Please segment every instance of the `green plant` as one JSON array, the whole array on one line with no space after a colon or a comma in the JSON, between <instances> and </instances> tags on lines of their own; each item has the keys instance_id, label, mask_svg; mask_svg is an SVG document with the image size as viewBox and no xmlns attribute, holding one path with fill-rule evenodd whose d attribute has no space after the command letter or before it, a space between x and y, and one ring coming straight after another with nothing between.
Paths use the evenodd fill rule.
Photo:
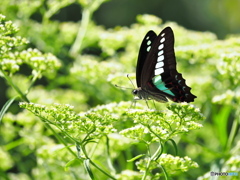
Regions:
<instances>
[{"instance_id":1,"label":"green plant","mask_svg":"<svg viewBox=\"0 0 240 180\"><path fill-rule=\"evenodd\" d=\"M197 163L193 162L189 157L182 158L164 153L165 144L170 140L177 155L177 146L174 139L183 133L187 133L192 130L202 127L198 122L204 119L197 109L186 104L180 105L168 105L168 112L164 112L144 110L137 109L126 113L126 109L129 105L128 103L112 104L96 107L87 112L79 114L75 113L72 106L56 104L49 107L31 103L20 103L20 107L27 109L42 120L47 125L48 129L52 129L57 139L65 145L67 151L75 157L67 165L68 169L74 163L79 162L79 165L84 165L91 179L96 179L97 170L112 179L127 177L121 171L117 173L112 162L118 161L118 157L112 157L112 153L116 153L120 150L127 150L127 148L131 148L132 144L143 144L146 149L144 154L136 154L136 156L124 161L131 163L136 162L137 168L143 175L136 171L127 175L131 178L134 174L138 174L138 178L145 179L158 179L163 175L167 180L169 175L187 171L188 169L198 167ZM121 141L121 135L126 137L125 143L121 144L118 142L111 146L111 136L119 133L119 141ZM71 144L76 144L77 153L70 148ZM130 126L126 125L120 125L127 120ZM59 133L51 128L55 126ZM117 144L119 144L119 147L111 147ZM153 173L154 170L160 172ZM94 163L96 160L99 164ZM95 152L97 148L99 152Z\"/></svg>"},{"instance_id":2,"label":"green plant","mask_svg":"<svg viewBox=\"0 0 240 180\"><path fill-rule=\"evenodd\" d=\"M80 23L56 21L52 19L57 12L76 1L47 1L47 5L43 7L44 1L38 1L30 4L31 8L21 7L17 3L0 7L3 12L8 13L13 20L15 14L22 18L15 22L20 26L20 32L12 23L1 16L0 37L0 69L2 80L1 89L7 100L0 112L1 127L0 168L0 176L4 179L132 179L197 179L205 179L210 176L209 171L216 171L239 172L239 117L239 45L239 36L230 37L225 40L218 40L213 33L189 31L173 22L162 24L162 20L154 16L148 15L138 15L136 23L128 27L118 27L111 29L107 29L94 23L91 18L93 13L104 1L80 1L76 4L81 6L86 14ZM195 102L197 108L188 104L156 104L156 110L146 109L144 102L138 102L136 106L130 109L130 102L124 102L132 98L130 91L115 88L114 84L126 87L132 87L131 83L125 77L127 73L135 71L136 61L140 42L145 34L149 29L160 32L164 26L171 26L174 31L176 39L175 49L179 70L187 80L193 91L198 97ZM39 12L42 16L42 21L35 21L31 18ZM30 43L19 35L29 38ZM200 124L205 118L204 127ZM129 77L134 81L133 73ZM239 178L232 175L233 180ZM28 4L27 0L20 2ZM75 49L71 44L76 44Z\"/></svg>"}]
</instances>

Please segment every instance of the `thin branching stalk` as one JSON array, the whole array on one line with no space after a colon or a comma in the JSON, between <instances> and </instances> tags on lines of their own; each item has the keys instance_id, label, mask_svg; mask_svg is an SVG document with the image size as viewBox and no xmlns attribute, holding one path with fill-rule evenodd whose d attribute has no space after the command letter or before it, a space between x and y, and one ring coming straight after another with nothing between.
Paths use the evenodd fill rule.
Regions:
<instances>
[{"instance_id":1,"label":"thin branching stalk","mask_svg":"<svg viewBox=\"0 0 240 180\"><path fill-rule=\"evenodd\" d=\"M62 143L73 156L77 158L77 157L76 153L73 152L71 148L69 148L69 147L65 140L53 129L49 123L46 122L50 122L49 121L39 116L42 121L45 121L45 123L44 123L46 127L52 131L54 135L58 140L58 141ZM73 140L66 132L63 133Z\"/></svg>"},{"instance_id":2,"label":"thin branching stalk","mask_svg":"<svg viewBox=\"0 0 240 180\"><path fill-rule=\"evenodd\" d=\"M78 53L81 53L82 44L83 42L83 38L84 38L88 28L89 23L91 19L92 15L105 0L95 0L87 5L83 8L81 24L80 24L76 39L75 40L70 50L70 55L73 57L77 57Z\"/></svg>"},{"instance_id":3,"label":"thin branching stalk","mask_svg":"<svg viewBox=\"0 0 240 180\"><path fill-rule=\"evenodd\" d=\"M39 77L40 74L41 76L41 72L39 70L38 73L36 73L32 79L30 84L26 92L25 91L26 96L30 91L36 81Z\"/></svg>"},{"instance_id":4,"label":"thin branching stalk","mask_svg":"<svg viewBox=\"0 0 240 180\"><path fill-rule=\"evenodd\" d=\"M80 144L79 144L82 151L82 152L86 158L87 159L89 160L90 164L91 164L101 172L110 178L115 180L115 178L111 175L105 171L93 162L88 155L88 154L85 148L86 144L87 143L83 143L84 141ZM87 136L91 134L92 132L87 135Z\"/></svg>"},{"instance_id":5,"label":"thin branching stalk","mask_svg":"<svg viewBox=\"0 0 240 180\"><path fill-rule=\"evenodd\" d=\"M111 160L110 149L109 139L106 135L106 142L107 156L107 162L110 169L115 175L116 171L113 165Z\"/></svg>"},{"instance_id":6,"label":"thin branching stalk","mask_svg":"<svg viewBox=\"0 0 240 180\"><path fill-rule=\"evenodd\" d=\"M3 71L0 71L3 73L4 77L13 89L18 93L21 98L22 99L27 102L29 103L29 101L25 94L15 85L10 77Z\"/></svg>"},{"instance_id":7,"label":"thin branching stalk","mask_svg":"<svg viewBox=\"0 0 240 180\"><path fill-rule=\"evenodd\" d=\"M151 162L152 162L152 158L149 158L146 168L146 169L142 178L142 180L145 180L147 176Z\"/></svg>"},{"instance_id":8,"label":"thin branching stalk","mask_svg":"<svg viewBox=\"0 0 240 180\"><path fill-rule=\"evenodd\" d=\"M114 180L116 180L116 178L106 172L99 167L98 168L98 164L97 166L91 159L89 159L91 164L100 171L104 174L110 178Z\"/></svg>"},{"instance_id":9,"label":"thin branching stalk","mask_svg":"<svg viewBox=\"0 0 240 180\"><path fill-rule=\"evenodd\" d=\"M72 57L76 57L78 53L80 53L81 48L83 41L83 39L86 33L87 29L87 27L91 18L91 14L92 14L88 8L84 8L86 9L83 9L82 18L81 24L78 31L77 36L74 43L73 44L70 50L70 54Z\"/></svg>"}]
</instances>

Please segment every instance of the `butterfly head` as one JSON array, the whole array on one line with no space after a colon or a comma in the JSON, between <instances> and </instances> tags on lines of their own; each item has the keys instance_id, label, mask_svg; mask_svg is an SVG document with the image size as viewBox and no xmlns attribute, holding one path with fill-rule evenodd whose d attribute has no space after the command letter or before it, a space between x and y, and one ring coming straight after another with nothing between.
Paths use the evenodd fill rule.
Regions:
<instances>
[{"instance_id":1,"label":"butterfly head","mask_svg":"<svg viewBox=\"0 0 240 180\"><path fill-rule=\"evenodd\" d=\"M133 89L132 92L133 95L136 96L138 95L138 90L137 89Z\"/></svg>"},{"instance_id":2,"label":"butterfly head","mask_svg":"<svg viewBox=\"0 0 240 180\"><path fill-rule=\"evenodd\" d=\"M137 100L150 99L149 93L148 93L142 89L141 88L140 86L139 88L135 89L132 90L132 94L134 95L134 99Z\"/></svg>"}]
</instances>

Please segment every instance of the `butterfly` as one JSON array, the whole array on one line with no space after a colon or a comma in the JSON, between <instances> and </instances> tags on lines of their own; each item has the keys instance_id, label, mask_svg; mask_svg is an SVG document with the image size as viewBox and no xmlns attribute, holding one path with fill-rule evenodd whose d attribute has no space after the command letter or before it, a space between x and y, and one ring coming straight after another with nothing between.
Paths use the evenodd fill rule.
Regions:
<instances>
[{"instance_id":1,"label":"butterfly","mask_svg":"<svg viewBox=\"0 0 240 180\"><path fill-rule=\"evenodd\" d=\"M151 30L147 33L142 42L140 47L137 64L136 73L136 80L138 88L133 90L132 92L136 100L143 99L147 100L152 99L161 102L168 102L168 99L178 103L183 102L192 102L197 97L190 92L191 88L185 84L185 80L182 76L182 74L177 71L176 66L176 60L174 50L174 35L172 29L169 27L164 28L158 36Z\"/></svg>"}]
</instances>

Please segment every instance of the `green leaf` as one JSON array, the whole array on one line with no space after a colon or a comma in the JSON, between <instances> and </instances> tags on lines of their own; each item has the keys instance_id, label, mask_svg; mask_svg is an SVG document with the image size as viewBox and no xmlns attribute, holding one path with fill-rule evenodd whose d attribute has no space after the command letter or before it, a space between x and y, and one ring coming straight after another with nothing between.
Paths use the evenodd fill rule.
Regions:
<instances>
[{"instance_id":1,"label":"green leaf","mask_svg":"<svg viewBox=\"0 0 240 180\"><path fill-rule=\"evenodd\" d=\"M227 131L228 127L227 128L228 124L228 119L232 110L232 107L230 106L223 106L218 112L214 113L213 118L216 129L217 128L220 144L221 142L222 147L225 147L226 143L227 143L228 135Z\"/></svg>"},{"instance_id":2,"label":"green leaf","mask_svg":"<svg viewBox=\"0 0 240 180\"><path fill-rule=\"evenodd\" d=\"M91 160L87 159L82 162L84 162L84 166L89 175L92 180L95 180L93 173L90 167L90 161Z\"/></svg>"},{"instance_id":3,"label":"green leaf","mask_svg":"<svg viewBox=\"0 0 240 180\"><path fill-rule=\"evenodd\" d=\"M169 142L170 140L173 145L175 149L176 155L178 155L178 150L177 145L173 139L169 139Z\"/></svg>"},{"instance_id":4,"label":"green leaf","mask_svg":"<svg viewBox=\"0 0 240 180\"><path fill-rule=\"evenodd\" d=\"M66 170L64 171L68 171L69 167L78 166L79 166L80 163L83 163L83 160L78 158L76 158L71 160L66 164L64 169Z\"/></svg>"},{"instance_id":5,"label":"green leaf","mask_svg":"<svg viewBox=\"0 0 240 180\"><path fill-rule=\"evenodd\" d=\"M1 122L1 121L5 113L11 105L15 100L17 97L12 97L14 98L9 99L4 105L0 112L0 124Z\"/></svg>"},{"instance_id":6,"label":"green leaf","mask_svg":"<svg viewBox=\"0 0 240 180\"><path fill-rule=\"evenodd\" d=\"M126 161L128 162L132 162L144 156L145 156L145 154L141 154L137 156L136 156L133 158L129 160Z\"/></svg>"},{"instance_id":7,"label":"green leaf","mask_svg":"<svg viewBox=\"0 0 240 180\"><path fill-rule=\"evenodd\" d=\"M161 168L163 172L165 179L168 180L169 178L169 176L166 170L162 165Z\"/></svg>"}]
</instances>

